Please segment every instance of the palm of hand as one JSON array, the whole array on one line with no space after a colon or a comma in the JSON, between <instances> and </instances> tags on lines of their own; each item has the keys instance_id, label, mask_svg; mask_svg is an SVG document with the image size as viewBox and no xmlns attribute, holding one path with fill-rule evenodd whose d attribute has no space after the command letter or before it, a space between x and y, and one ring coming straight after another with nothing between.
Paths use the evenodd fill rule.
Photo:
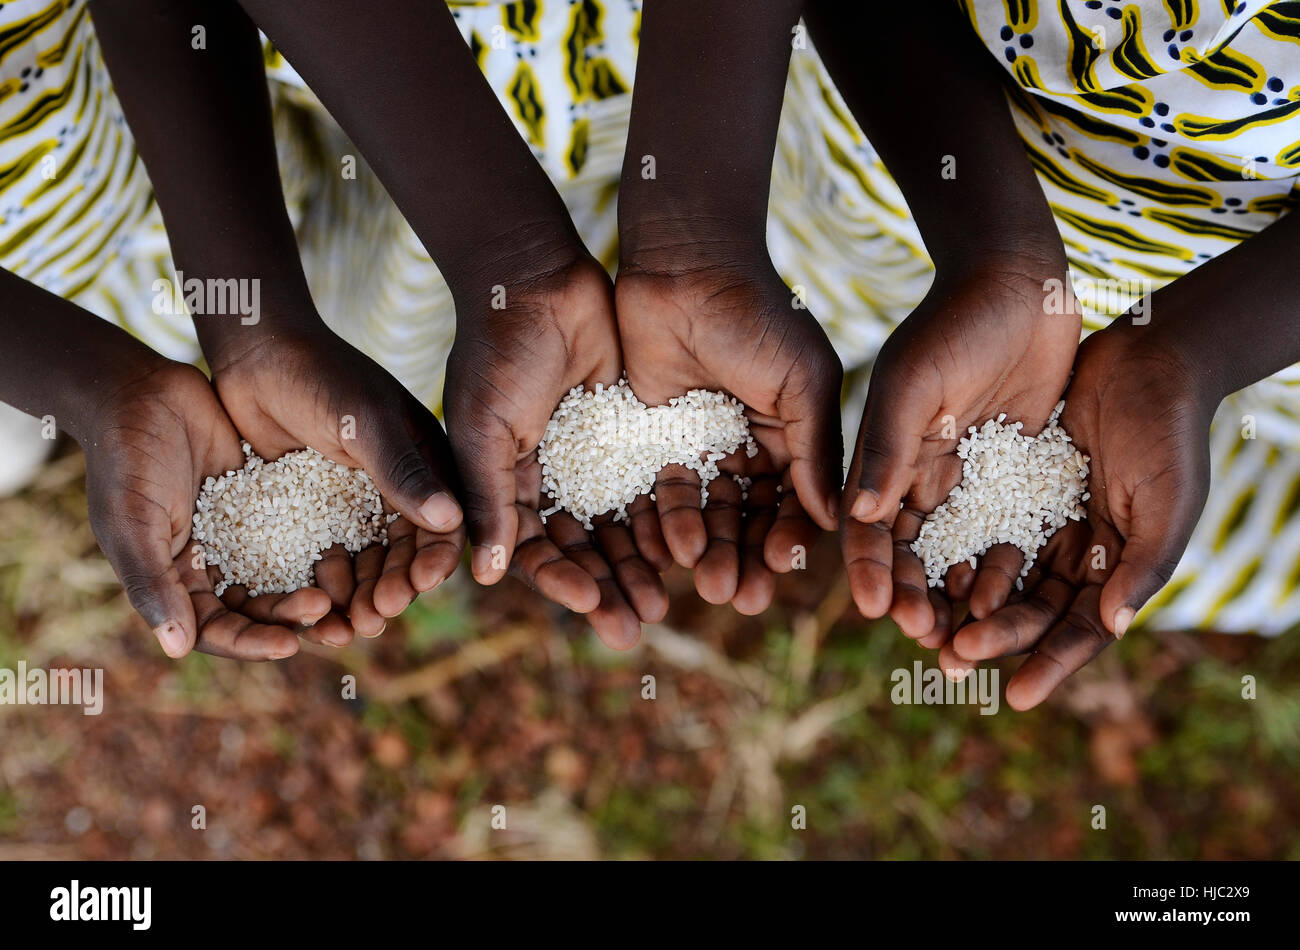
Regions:
<instances>
[{"instance_id":1,"label":"palm of hand","mask_svg":"<svg viewBox=\"0 0 1300 950\"><path fill-rule=\"evenodd\" d=\"M773 573L790 571L822 527L833 526L840 479L841 444L838 437L839 362L822 329L769 266L740 274L717 270L680 278L641 274L620 275L616 288L619 325L630 385L642 401L654 406L694 388L728 391L746 405L759 454L750 460L742 451L719 464L724 474L709 486L709 503L701 511L699 478L678 466L663 470L656 484L657 529L637 535L642 548L662 550L665 545L677 562L695 570L696 589L711 603L731 602L743 613L760 613L772 599ZM749 479L747 499L729 475Z\"/></svg>"},{"instance_id":2,"label":"palm of hand","mask_svg":"<svg viewBox=\"0 0 1300 950\"><path fill-rule=\"evenodd\" d=\"M639 639L640 623L660 620L668 607L662 582L633 542L630 525L602 520L591 533L566 513L557 513L541 524L541 472L536 450L555 407L573 386L613 385L620 376L621 356L608 275L595 261L585 258L549 276L507 291L504 310L484 308L463 314L448 365L446 395L449 430L464 479L466 508L473 545L473 572L481 583L496 583L509 568L547 597L585 615L607 646L627 648Z\"/></svg>"},{"instance_id":3,"label":"palm of hand","mask_svg":"<svg viewBox=\"0 0 1300 950\"><path fill-rule=\"evenodd\" d=\"M1029 651L1033 653L1007 685L1007 701L1016 709L1027 709L1041 702L1062 682L1123 633L1136 610L1169 579L1191 535L1207 495L1209 480L1208 427L1214 410L1189 390L1189 373L1166 353L1142 346L1141 330L1117 327L1093 335L1081 347L1061 424L1091 460L1086 520L1064 527L1047 543L1026 580L1024 595L979 621L961 629L940 656L945 667L968 668L980 660ZM1002 600L1010 593L1010 579L999 579Z\"/></svg>"},{"instance_id":4,"label":"palm of hand","mask_svg":"<svg viewBox=\"0 0 1300 950\"><path fill-rule=\"evenodd\" d=\"M330 609L327 596L315 589L251 599L234 597L219 601L197 545L188 544L195 502L203 479L243 465L238 436L203 375L191 367L175 365L145 377L107 401L98 425L99 437L87 450L87 492L91 523L101 546L115 567L134 606L158 632L169 654L180 657L192 647L211 654L246 659L269 659L291 655L298 648L293 626L318 620Z\"/></svg>"},{"instance_id":5,"label":"palm of hand","mask_svg":"<svg viewBox=\"0 0 1300 950\"><path fill-rule=\"evenodd\" d=\"M920 435L916 459L907 488L918 505L929 511L943 499L960 478L960 466L952 452L969 428L1005 412L1010 420L1022 421L1028 434L1040 430L1065 389L1078 346L1081 324L1079 315L1044 313L1042 284L1032 279L983 277L951 288L937 285L881 351L880 361L890 365L889 380L899 379L911 389L908 426Z\"/></svg>"},{"instance_id":6,"label":"palm of hand","mask_svg":"<svg viewBox=\"0 0 1300 950\"><path fill-rule=\"evenodd\" d=\"M431 589L452 572L465 542L458 511L445 484L454 478L454 465L440 427L431 414L383 368L327 330L304 336L283 335L271 346L262 347L217 368L213 382L235 426L258 454L269 459L309 446L342 465L368 470L384 498L403 515L389 526L389 547L372 546L352 557L340 545L327 550L316 568L317 584L328 593L335 611L309 633L312 640L338 646L348 643L353 633L374 637L421 592ZM429 504L438 495L437 508Z\"/></svg>"},{"instance_id":7,"label":"palm of hand","mask_svg":"<svg viewBox=\"0 0 1300 950\"><path fill-rule=\"evenodd\" d=\"M362 464L355 454L356 440L348 438L348 421L360 419L371 402L390 400L378 385L368 393L365 385L375 383L368 365L358 374L358 362L366 358L333 334L322 333L309 339L280 339L275 347L262 347L214 371L214 383L223 405L237 428L258 455L270 459L309 446L340 463L356 468Z\"/></svg>"},{"instance_id":8,"label":"palm of hand","mask_svg":"<svg viewBox=\"0 0 1300 950\"><path fill-rule=\"evenodd\" d=\"M907 635L927 646L941 646L951 635L953 601L970 598L972 610L982 617L997 606L968 566L959 564L948 571L943 591L929 588L920 562L909 548L927 514L941 504L961 477L961 462L954 450L970 428L1006 412L1009 420L1023 421L1027 434L1040 430L1065 389L1077 349L1081 323L1077 306L1049 313L1047 283L1024 267L984 271L960 280L937 279L929 294L884 345L873 370L867 406L847 482L846 507L854 517L844 519L842 541L854 597L863 614L874 618L889 612ZM1019 551L1000 545L984 556L993 577L1018 568Z\"/></svg>"}]
</instances>

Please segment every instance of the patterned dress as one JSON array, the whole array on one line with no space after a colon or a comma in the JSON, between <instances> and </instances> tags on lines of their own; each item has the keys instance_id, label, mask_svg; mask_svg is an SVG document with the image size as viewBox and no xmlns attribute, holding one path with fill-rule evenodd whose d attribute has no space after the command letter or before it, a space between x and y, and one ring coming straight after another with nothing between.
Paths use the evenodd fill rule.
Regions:
<instances>
[{"instance_id":1,"label":"patterned dress","mask_svg":"<svg viewBox=\"0 0 1300 950\"><path fill-rule=\"evenodd\" d=\"M1061 228L1089 330L1100 326L1130 303L1123 288L1157 288L1259 231L1293 204L1300 153L1300 2L956 0L1007 73L1012 112ZM168 356L199 358L187 317L153 313L151 283L171 270L162 223L101 60L83 0L15 0L0 7L0 264L126 327ZM773 174L768 237L774 261L790 285L799 285L844 361L851 386L845 409L846 432L855 433L871 361L888 333L926 293L933 269L901 194L841 100L810 43L795 42ZM339 176L340 159L357 153L290 67L268 46L267 58L285 191L316 300L329 323L437 408L454 324L451 296L420 244L363 163L355 180ZM593 253L612 266L617 257L615 203L634 77L640 0L528 0L464 3L449 4L486 77L559 190ZM1223 406L1213 431L1214 485L1204 516L1174 579L1143 615L1162 627L1277 632L1300 624L1300 375L1293 368L1235 396ZM1257 437L1241 438L1246 415Z\"/></svg>"}]
</instances>

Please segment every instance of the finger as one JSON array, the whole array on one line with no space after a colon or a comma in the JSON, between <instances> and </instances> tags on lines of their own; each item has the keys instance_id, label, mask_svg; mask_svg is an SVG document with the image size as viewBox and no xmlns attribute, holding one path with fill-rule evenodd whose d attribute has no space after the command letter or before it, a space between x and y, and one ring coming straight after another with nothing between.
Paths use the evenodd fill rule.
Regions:
<instances>
[{"instance_id":1,"label":"finger","mask_svg":"<svg viewBox=\"0 0 1300 950\"><path fill-rule=\"evenodd\" d=\"M789 573L799 564L806 564L807 554L821 533L820 527L808 517L801 498L791 489L789 483L793 476L787 475L782 484L781 499L773 525L769 531L764 550L765 561L769 569L776 573Z\"/></svg>"},{"instance_id":2,"label":"finger","mask_svg":"<svg viewBox=\"0 0 1300 950\"><path fill-rule=\"evenodd\" d=\"M934 622L931 632L919 638L918 644L928 649L936 649L946 646L952 638L953 612L952 604L948 597L936 588L930 588L927 595L934 618Z\"/></svg>"},{"instance_id":3,"label":"finger","mask_svg":"<svg viewBox=\"0 0 1300 950\"><path fill-rule=\"evenodd\" d=\"M923 517L916 510L899 511L892 533L892 600L890 615L906 636L918 640L928 635L935 629L936 617L929 594L930 590L924 566L910 546L919 532Z\"/></svg>"},{"instance_id":4,"label":"finger","mask_svg":"<svg viewBox=\"0 0 1300 950\"><path fill-rule=\"evenodd\" d=\"M893 596L893 554L892 521L864 524L854 519L845 519L843 523L841 546L851 593L858 610L868 619L877 619L884 616L891 608Z\"/></svg>"},{"instance_id":5,"label":"finger","mask_svg":"<svg viewBox=\"0 0 1300 950\"><path fill-rule=\"evenodd\" d=\"M416 555L411 565L409 574L412 586L421 593L435 589L453 573L460 562L466 542L466 533L463 525L451 534L435 534L419 529L416 534Z\"/></svg>"},{"instance_id":6,"label":"finger","mask_svg":"<svg viewBox=\"0 0 1300 950\"><path fill-rule=\"evenodd\" d=\"M1151 490L1136 492L1132 502L1132 523L1123 544L1119 561L1102 590L1098 609L1108 630L1118 639L1124 635L1136 614L1172 577L1191 538L1205 501L1205 491L1160 491L1153 486Z\"/></svg>"},{"instance_id":7,"label":"finger","mask_svg":"<svg viewBox=\"0 0 1300 950\"><path fill-rule=\"evenodd\" d=\"M463 515L450 486L433 466L434 444L445 438L436 420L428 410L412 399L403 411L391 411L371 414L364 429L364 437L358 438L354 454L372 478L381 495L401 514L418 525L435 532L450 532L460 525Z\"/></svg>"},{"instance_id":8,"label":"finger","mask_svg":"<svg viewBox=\"0 0 1300 950\"><path fill-rule=\"evenodd\" d=\"M627 649L636 644L641 632L639 618L625 597L609 565L596 549L586 529L568 514L560 513L548 519L547 526L548 535L567 559L587 573L595 582L599 591L599 600L595 608L587 612L587 618L603 643L614 649Z\"/></svg>"},{"instance_id":9,"label":"finger","mask_svg":"<svg viewBox=\"0 0 1300 950\"><path fill-rule=\"evenodd\" d=\"M567 519L583 531L572 517L562 512L550 517L544 527L535 512L520 511L519 520L521 528L519 541L511 566L521 579L544 596L577 613L587 614L596 609L601 602L602 592L597 582L591 574L565 555L549 534L556 526Z\"/></svg>"},{"instance_id":10,"label":"finger","mask_svg":"<svg viewBox=\"0 0 1300 950\"><path fill-rule=\"evenodd\" d=\"M250 661L261 661L286 658L297 652L299 645L296 633L284 625L257 622L240 613L230 611L213 592L209 581L203 572L194 571L186 576L198 628L195 649L206 654Z\"/></svg>"},{"instance_id":11,"label":"finger","mask_svg":"<svg viewBox=\"0 0 1300 950\"><path fill-rule=\"evenodd\" d=\"M969 595L971 614L977 619L985 619L1006 604L1024 565L1024 554L1012 544L1000 544L994 546L980 558L978 569L975 574L973 588Z\"/></svg>"},{"instance_id":12,"label":"finger","mask_svg":"<svg viewBox=\"0 0 1300 950\"><path fill-rule=\"evenodd\" d=\"M708 543L708 533L704 523L701 507L700 478L695 472L680 465L669 465L660 470L656 478L654 495L660 523L666 543L676 563L692 570L705 553Z\"/></svg>"},{"instance_id":13,"label":"finger","mask_svg":"<svg viewBox=\"0 0 1300 950\"><path fill-rule=\"evenodd\" d=\"M357 635L366 638L378 637L384 630L388 620L375 608L374 593L377 582L382 573L386 549L379 545L370 545L358 553L354 560L356 587L348 612L348 618Z\"/></svg>"},{"instance_id":14,"label":"finger","mask_svg":"<svg viewBox=\"0 0 1300 950\"><path fill-rule=\"evenodd\" d=\"M850 483L854 498L844 497L852 517L863 522L875 521L897 511L912 482L919 450L931 416L915 387L897 384L884 378L879 357L872 375L855 453L856 484Z\"/></svg>"},{"instance_id":15,"label":"finger","mask_svg":"<svg viewBox=\"0 0 1300 950\"><path fill-rule=\"evenodd\" d=\"M705 601L712 604L724 604L730 602L738 589L740 572L740 539L742 524L741 487L729 473L723 472L709 483L702 517L707 536L707 547L695 567L694 576L696 590Z\"/></svg>"},{"instance_id":16,"label":"finger","mask_svg":"<svg viewBox=\"0 0 1300 950\"><path fill-rule=\"evenodd\" d=\"M967 561L958 563L950 567L944 577L945 585L943 589L952 601L957 602L968 600L974 585L976 576L976 569Z\"/></svg>"},{"instance_id":17,"label":"finger","mask_svg":"<svg viewBox=\"0 0 1300 950\"><path fill-rule=\"evenodd\" d=\"M316 562L314 570L316 586L326 593L335 610L346 612L355 592L355 576L352 554L341 544L335 544L321 552L321 559Z\"/></svg>"},{"instance_id":18,"label":"finger","mask_svg":"<svg viewBox=\"0 0 1300 950\"><path fill-rule=\"evenodd\" d=\"M1093 659L1116 639L1103 624L1099 613L1101 590L1097 585L1088 585L1079 592L1066 614L1047 634L1008 683L1005 694L1008 705L1021 712L1039 704L1062 682Z\"/></svg>"},{"instance_id":19,"label":"finger","mask_svg":"<svg viewBox=\"0 0 1300 950\"><path fill-rule=\"evenodd\" d=\"M122 584L132 606L150 626L163 650L170 658L184 657L195 646L199 625L189 592L180 572L193 556L188 549L173 559L171 525L162 509L134 513L129 503L123 507L110 526L95 525L95 533L106 556ZM194 571L206 580L205 571Z\"/></svg>"},{"instance_id":20,"label":"finger","mask_svg":"<svg viewBox=\"0 0 1300 950\"><path fill-rule=\"evenodd\" d=\"M810 368L797 392L782 394L778 402L780 414L785 424L785 438L791 457L789 468L794 490L811 519L824 530L834 531L838 524L844 453L840 402L843 372L838 358L831 352L821 372ZM820 365L816 360L808 366Z\"/></svg>"},{"instance_id":21,"label":"finger","mask_svg":"<svg viewBox=\"0 0 1300 950\"><path fill-rule=\"evenodd\" d=\"M330 596L323 589L312 587L304 588L285 594L264 594L251 597L243 585L233 585L224 591L219 599L228 610L263 625L278 625L296 632L306 640L328 646L341 647L348 645L353 640L353 631L345 616L331 606Z\"/></svg>"},{"instance_id":22,"label":"finger","mask_svg":"<svg viewBox=\"0 0 1300 950\"><path fill-rule=\"evenodd\" d=\"M416 557L417 525L401 517L390 526L383 566L372 595L374 608L384 618L393 618L400 614L415 599L416 591L410 579L410 569Z\"/></svg>"},{"instance_id":23,"label":"finger","mask_svg":"<svg viewBox=\"0 0 1300 950\"><path fill-rule=\"evenodd\" d=\"M613 571L616 582L642 623L657 623L666 615L669 605L666 590L660 576L643 557L635 542L630 527L625 523L608 520L596 525L594 536L600 552Z\"/></svg>"},{"instance_id":24,"label":"finger","mask_svg":"<svg viewBox=\"0 0 1300 950\"><path fill-rule=\"evenodd\" d=\"M750 477L750 482L743 501L744 511L742 522L740 578L732 603L736 610L743 615L753 616L763 612L771 604L775 590L775 578L766 561L766 541L777 516L781 496L778 490L780 481L774 472L755 472Z\"/></svg>"},{"instance_id":25,"label":"finger","mask_svg":"<svg viewBox=\"0 0 1300 950\"><path fill-rule=\"evenodd\" d=\"M320 620L310 626L294 628L300 637L309 642L337 648L346 647L353 641L355 632L347 616L337 610L331 610Z\"/></svg>"},{"instance_id":26,"label":"finger","mask_svg":"<svg viewBox=\"0 0 1300 950\"><path fill-rule=\"evenodd\" d=\"M954 637L953 646L958 655L969 661L985 660L1024 652L1034 647L1068 609L1077 588L1057 575L1047 575L1024 600L1004 607L981 619L962 627Z\"/></svg>"},{"instance_id":27,"label":"finger","mask_svg":"<svg viewBox=\"0 0 1300 950\"><path fill-rule=\"evenodd\" d=\"M227 609L241 614L258 623L282 625L288 627L309 626L319 621L331 611L330 597L321 589L312 587L304 588L285 594L265 594L250 597L242 585L233 585L224 591L220 599Z\"/></svg>"},{"instance_id":28,"label":"finger","mask_svg":"<svg viewBox=\"0 0 1300 950\"><path fill-rule=\"evenodd\" d=\"M471 571L480 584L495 584L504 576L512 560L519 537L519 524L516 503L518 495L516 470L518 451L516 440L506 423L496 415L481 409L465 416L448 416L448 424L457 465L463 484L462 494L465 518L472 547Z\"/></svg>"},{"instance_id":29,"label":"finger","mask_svg":"<svg viewBox=\"0 0 1300 950\"><path fill-rule=\"evenodd\" d=\"M656 503L648 494L637 497L627 508L629 524L637 547L645 561L661 574L668 570L675 563L672 554L668 547L661 528Z\"/></svg>"},{"instance_id":30,"label":"finger","mask_svg":"<svg viewBox=\"0 0 1300 950\"><path fill-rule=\"evenodd\" d=\"M959 682L965 679L970 673L975 671L977 664L970 662L959 656L953 648L951 642L947 642L939 649L938 662L940 668L948 679L954 682Z\"/></svg>"}]
</instances>

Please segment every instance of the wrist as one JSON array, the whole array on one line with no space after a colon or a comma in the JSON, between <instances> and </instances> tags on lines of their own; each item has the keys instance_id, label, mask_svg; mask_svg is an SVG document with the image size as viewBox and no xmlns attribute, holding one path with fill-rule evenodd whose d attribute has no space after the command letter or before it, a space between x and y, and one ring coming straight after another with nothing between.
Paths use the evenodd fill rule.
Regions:
<instances>
[{"instance_id":1,"label":"wrist","mask_svg":"<svg viewBox=\"0 0 1300 950\"><path fill-rule=\"evenodd\" d=\"M250 290L246 301L252 299L248 312L191 314L204 357L214 378L251 353L264 349L273 350L287 340L315 337L332 333L305 292L282 297L262 289Z\"/></svg>"},{"instance_id":2,"label":"wrist","mask_svg":"<svg viewBox=\"0 0 1300 950\"><path fill-rule=\"evenodd\" d=\"M1060 279L1068 270L1068 259L1059 233L1049 215L1046 221L981 221L973 226L956 231L946 228L939 234L923 231L922 236L938 274L953 275L991 269L1042 277Z\"/></svg>"},{"instance_id":3,"label":"wrist","mask_svg":"<svg viewBox=\"0 0 1300 950\"><path fill-rule=\"evenodd\" d=\"M758 273L772 268L764 228L745 224L736 216L695 211L678 215L662 209L654 214L620 215L619 254L619 276L641 275L683 277L721 269Z\"/></svg>"},{"instance_id":4,"label":"wrist","mask_svg":"<svg viewBox=\"0 0 1300 950\"><path fill-rule=\"evenodd\" d=\"M143 391L165 395L171 388L168 381L186 373L203 375L192 366L166 358L141 345L140 351L104 353L105 370L87 383L84 392L75 394L76 405L67 411L70 424L59 426L73 437L89 456L98 446L107 427L133 416L129 405Z\"/></svg>"},{"instance_id":5,"label":"wrist","mask_svg":"<svg viewBox=\"0 0 1300 950\"><path fill-rule=\"evenodd\" d=\"M519 225L510 231L483 238L472 246L472 253L461 256L450 266L437 262L454 300L458 325L479 320L493 311L509 308L517 295L550 290L587 271L596 272L601 280L609 280L603 267L593 258L572 227L549 222Z\"/></svg>"},{"instance_id":6,"label":"wrist","mask_svg":"<svg viewBox=\"0 0 1300 950\"><path fill-rule=\"evenodd\" d=\"M1157 324L1154 320L1149 324L1134 325L1126 315L1095 334L1115 343L1113 352L1119 353L1126 366L1115 371L1120 375L1148 376L1155 372L1163 379L1166 391L1174 393L1172 401L1182 407L1195 409L1195 415L1208 426L1219 405L1234 389L1216 365L1216 360L1191 336Z\"/></svg>"}]
</instances>

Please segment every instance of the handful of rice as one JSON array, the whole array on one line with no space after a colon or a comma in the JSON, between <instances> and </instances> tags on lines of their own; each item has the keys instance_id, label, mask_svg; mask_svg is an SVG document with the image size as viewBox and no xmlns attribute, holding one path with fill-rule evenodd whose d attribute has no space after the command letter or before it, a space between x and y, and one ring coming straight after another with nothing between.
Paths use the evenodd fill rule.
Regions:
<instances>
[{"instance_id":1,"label":"handful of rice","mask_svg":"<svg viewBox=\"0 0 1300 950\"><path fill-rule=\"evenodd\" d=\"M1042 432L1033 438L1020 433L1023 423L1005 424L1005 412L978 428L971 426L956 450L963 467L962 481L939 507L927 517L911 548L923 561L929 587L943 587L947 568L964 561L975 567L977 558L998 543L1013 543L1025 556L1016 585L1020 589L1042 545L1067 522L1083 518L1089 494L1086 483L1090 460L1073 445L1068 434L1057 424L1065 402L1058 403Z\"/></svg>"},{"instance_id":2,"label":"handful of rice","mask_svg":"<svg viewBox=\"0 0 1300 950\"><path fill-rule=\"evenodd\" d=\"M229 585L245 585L250 595L291 592L314 584L314 566L326 549L338 543L353 554L373 543L387 544L387 525L398 516L384 514L381 498L368 473L332 461L310 448L290 453L271 463L253 454L247 442L242 447L247 461L242 469L206 479L196 504L191 538L202 546L207 565L217 565L223 578L214 591L219 597Z\"/></svg>"},{"instance_id":3,"label":"handful of rice","mask_svg":"<svg viewBox=\"0 0 1300 950\"><path fill-rule=\"evenodd\" d=\"M708 485L719 473L718 462L744 445L749 458L757 454L742 404L725 393L696 389L656 407L647 407L634 394L624 378L611 388L598 384L590 392L579 386L569 391L552 415L538 449L543 489L554 501L554 506L541 512L543 519L564 509L590 530L596 517L614 510L616 521L627 518L626 506L639 496L651 492L658 471L669 464L682 465L700 474L702 504L708 500Z\"/></svg>"}]
</instances>

